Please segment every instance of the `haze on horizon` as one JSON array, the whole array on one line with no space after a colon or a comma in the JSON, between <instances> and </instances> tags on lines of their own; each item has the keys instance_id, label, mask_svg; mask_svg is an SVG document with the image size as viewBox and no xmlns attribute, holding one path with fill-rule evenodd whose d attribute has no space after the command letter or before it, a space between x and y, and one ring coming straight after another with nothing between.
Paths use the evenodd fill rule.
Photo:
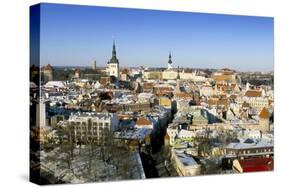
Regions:
<instances>
[{"instance_id":1,"label":"haze on horizon","mask_svg":"<svg viewBox=\"0 0 281 188\"><path fill-rule=\"evenodd\" d=\"M273 71L274 63L274 51L273 18L265 17L241 16L181 12L152 10L116 8L73 5L51 4L46 4L41 4L40 47L40 57L41 65L50 64L54 66L90 66L95 59L97 62L97 66L105 66L111 55L113 38L116 42L117 54L121 67L135 67L139 66L150 67L166 67L169 53L171 50L174 67L207 68L229 68L241 71Z\"/></svg>"}]
</instances>

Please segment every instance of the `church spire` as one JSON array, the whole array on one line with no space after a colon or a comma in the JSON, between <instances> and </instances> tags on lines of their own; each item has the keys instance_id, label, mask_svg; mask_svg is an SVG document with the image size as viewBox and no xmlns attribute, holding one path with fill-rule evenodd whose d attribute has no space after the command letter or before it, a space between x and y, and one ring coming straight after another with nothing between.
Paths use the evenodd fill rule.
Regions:
<instances>
[{"instance_id":1,"label":"church spire","mask_svg":"<svg viewBox=\"0 0 281 188\"><path fill-rule=\"evenodd\" d=\"M116 53L115 40L113 40L113 44L112 57L113 59L115 57L116 59Z\"/></svg>"},{"instance_id":2,"label":"church spire","mask_svg":"<svg viewBox=\"0 0 281 188\"><path fill-rule=\"evenodd\" d=\"M171 52L169 52L169 59L168 63L171 64L172 64L171 56Z\"/></svg>"},{"instance_id":3,"label":"church spire","mask_svg":"<svg viewBox=\"0 0 281 188\"><path fill-rule=\"evenodd\" d=\"M168 65L168 69L172 69L172 61L171 52L169 52L169 56Z\"/></svg>"},{"instance_id":4,"label":"church spire","mask_svg":"<svg viewBox=\"0 0 281 188\"><path fill-rule=\"evenodd\" d=\"M112 56L109 62L107 63L115 64L119 64L119 61L118 61L116 53L115 40L113 40L112 55Z\"/></svg>"}]
</instances>

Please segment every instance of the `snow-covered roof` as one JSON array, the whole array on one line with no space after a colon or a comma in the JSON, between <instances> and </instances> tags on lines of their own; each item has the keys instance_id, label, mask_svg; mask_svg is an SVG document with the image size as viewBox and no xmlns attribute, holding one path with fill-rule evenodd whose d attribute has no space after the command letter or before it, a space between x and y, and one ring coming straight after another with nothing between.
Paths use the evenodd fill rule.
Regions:
<instances>
[{"instance_id":1,"label":"snow-covered roof","mask_svg":"<svg viewBox=\"0 0 281 188\"><path fill-rule=\"evenodd\" d=\"M45 86L46 87L52 88L53 87L57 87L61 88L65 87L65 83L62 81L50 81L46 83Z\"/></svg>"},{"instance_id":2,"label":"snow-covered roof","mask_svg":"<svg viewBox=\"0 0 281 188\"><path fill-rule=\"evenodd\" d=\"M152 130L144 128L142 128L140 129L128 130L120 132L120 131L114 133L114 137L116 138L129 139L137 139L142 140L146 137L144 136L150 135Z\"/></svg>"},{"instance_id":3,"label":"snow-covered roof","mask_svg":"<svg viewBox=\"0 0 281 188\"><path fill-rule=\"evenodd\" d=\"M137 96L140 98L150 98L154 95L151 93L141 93Z\"/></svg>"},{"instance_id":4,"label":"snow-covered roof","mask_svg":"<svg viewBox=\"0 0 281 188\"><path fill-rule=\"evenodd\" d=\"M178 152L176 150L175 154L176 152L176 155L180 160L184 166L189 166L198 165L198 164L194 159L194 158L184 153Z\"/></svg>"},{"instance_id":5,"label":"snow-covered roof","mask_svg":"<svg viewBox=\"0 0 281 188\"><path fill-rule=\"evenodd\" d=\"M261 142L245 143L246 142L242 143L231 143L226 146L227 149L240 149L255 148L271 147L273 147L273 143L264 141L259 141Z\"/></svg>"}]
</instances>

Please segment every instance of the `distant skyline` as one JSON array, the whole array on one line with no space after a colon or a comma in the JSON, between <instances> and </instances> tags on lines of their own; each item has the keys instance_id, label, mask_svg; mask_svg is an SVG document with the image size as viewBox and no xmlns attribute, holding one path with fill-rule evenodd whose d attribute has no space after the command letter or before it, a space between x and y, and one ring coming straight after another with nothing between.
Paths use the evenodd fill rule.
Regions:
<instances>
[{"instance_id":1,"label":"distant skyline","mask_svg":"<svg viewBox=\"0 0 281 188\"><path fill-rule=\"evenodd\" d=\"M226 67L237 70L244 71L272 71L274 59L273 18L267 17L238 16L215 14L196 13L169 11L102 7L73 5L51 4L46 4L41 4L40 47L40 59L42 65L49 64L56 66L90 66L95 59L97 62L97 66L106 66L107 61L111 58L112 44L114 38L116 45L117 55L121 67L135 67L139 66L150 67L166 67L167 65L169 52L171 52L174 67L207 68L222 68Z\"/></svg>"}]
</instances>

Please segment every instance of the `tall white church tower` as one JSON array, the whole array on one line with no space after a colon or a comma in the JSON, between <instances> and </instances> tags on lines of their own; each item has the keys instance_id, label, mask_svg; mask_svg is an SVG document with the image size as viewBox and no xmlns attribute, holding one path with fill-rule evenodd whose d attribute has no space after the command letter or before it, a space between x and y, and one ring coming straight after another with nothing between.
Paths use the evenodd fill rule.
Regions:
<instances>
[{"instance_id":1,"label":"tall white church tower","mask_svg":"<svg viewBox=\"0 0 281 188\"><path fill-rule=\"evenodd\" d=\"M169 54L169 57L167 69L169 70L173 68L172 64L171 55L171 51Z\"/></svg>"},{"instance_id":2,"label":"tall white church tower","mask_svg":"<svg viewBox=\"0 0 281 188\"><path fill-rule=\"evenodd\" d=\"M109 76L113 76L117 78L118 81L119 79L119 60L117 58L116 54L115 41L113 41L113 45L112 56L110 60L107 64L107 66L106 71Z\"/></svg>"}]
</instances>

